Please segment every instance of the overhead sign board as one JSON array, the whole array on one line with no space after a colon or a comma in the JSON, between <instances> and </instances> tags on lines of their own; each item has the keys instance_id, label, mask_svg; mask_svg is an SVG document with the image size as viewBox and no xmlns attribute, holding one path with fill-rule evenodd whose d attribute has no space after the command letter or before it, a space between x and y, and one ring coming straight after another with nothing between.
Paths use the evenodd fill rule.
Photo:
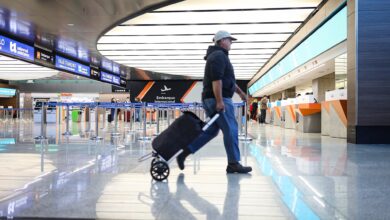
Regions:
<instances>
[{"instance_id":1,"label":"overhead sign board","mask_svg":"<svg viewBox=\"0 0 390 220\"><path fill-rule=\"evenodd\" d=\"M64 70L80 75L88 77L90 76L90 67L87 66L71 60L64 58L60 56L56 55L55 64L56 68L58 68Z\"/></svg>"},{"instance_id":2,"label":"overhead sign board","mask_svg":"<svg viewBox=\"0 0 390 220\"><path fill-rule=\"evenodd\" d=\"M100 77L101 81L108 82L113 84L120 85L120 77L115 75L111 74L101 71L101 75Z\"/></svg>"},{"instance_id":3,"label":"overhead sign board","mask_svg":"<svg viewBox=\"0 0 390 220\"><path fill-rule=\"evenodd\" d=\"M34 61L34 47L19 42L6 37L0 35L0 51L4 53L24 59L32 61Z\"/></svg>"},{"instance_id":4,"label":"overhead sign board","mask_svg":"<svg viewBox=\"0 0 390 220\"><path fill-rule=\"evenodd\" d=\"M100 72L97 70L92 68L90 69L91 73L90 74L91 78L98 80L100 79Z\"/></svg>"},{"instance_id":5,"label":"overhead sign board","mask_svg":"<svg viewBox=\"0 0 390 220\"><path fill-rule=\"evenodd\" d=\"M45 64L49 64L54 65L54 58L52 53L44 50L38 49L40 48L35 48L35 61L40 62Z\"/></svg>"}]
</instances>

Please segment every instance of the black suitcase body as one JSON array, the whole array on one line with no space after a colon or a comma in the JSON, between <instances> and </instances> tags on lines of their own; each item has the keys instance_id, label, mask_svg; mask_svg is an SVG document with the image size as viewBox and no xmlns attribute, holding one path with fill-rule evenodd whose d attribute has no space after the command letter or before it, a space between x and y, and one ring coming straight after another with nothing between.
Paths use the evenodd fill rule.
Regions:
<instances>
[{"instance_id":1,"label":"black suitcase body","mask_svg":"<svg viewBox=\"0 0 390 220\"><path fill-rule=\"evenodd\" d=\"M184 149L200 135L202 131L202 127L206 124L193 113L188 111L186 111L178 118L165 130L153 140L152 145L153 149L166 161L170 160L178 152L182 149Z\"/></svg>"}]
</instances>

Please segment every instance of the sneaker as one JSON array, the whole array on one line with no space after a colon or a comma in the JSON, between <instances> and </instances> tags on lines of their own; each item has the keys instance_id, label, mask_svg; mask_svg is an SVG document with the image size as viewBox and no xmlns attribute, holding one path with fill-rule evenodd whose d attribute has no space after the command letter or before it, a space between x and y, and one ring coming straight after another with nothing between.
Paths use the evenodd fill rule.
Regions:
<instances>
[{"instance_id":1,"label":"sneaker","mask_svg":"<svg viewBox=\"0 0 390 220\"><path fill-rule=\"evenodd\" d=\"M183 154L179 154L181 155L178 155L176 159L177 161L178 166L180 170L184 170L185 166L184 164L185 158L184 156L183 158Z\"/></svg>"},{"instance_id":2,"label":"sneaker","mask_svg":"<svg viewBox=\"0 0 390 220\"><path fill-rule=\"evenodd\" d=\"M186 157L191 153L186 149L184 149L183 152L176 157L177 163L180 170L184 170L185 166L184 164Z\"/></svg>"},{"instance_id":3,"label":"sneaker","mask_svg":"<svg viewBox=\"0 0 390 220\"><path fill-rule=\"evenodd\" d=\"M231 163L229 163L226 169L226 172L229 173L248 173L252 171L252 168L249 166L243 166L239 163L229 164Z\"/></svg>"}]
</instances>

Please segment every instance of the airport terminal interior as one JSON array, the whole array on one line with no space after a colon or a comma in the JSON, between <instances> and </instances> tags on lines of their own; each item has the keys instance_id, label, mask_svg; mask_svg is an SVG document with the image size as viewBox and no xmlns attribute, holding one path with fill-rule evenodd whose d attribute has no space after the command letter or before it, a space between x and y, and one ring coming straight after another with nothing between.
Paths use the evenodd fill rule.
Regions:
<instances>
[{"instance_id":1,"label":"airport terminal interior","mask_svg":"<svg viewBox=\"0 0 390 220\"><path fill-rule=\"evenodd\" d=\"M235 220L258 219L272 220L287 219L390 219L389 203L390 185L390 63L388 59L390 52L390 2L383 0L155 0L0 0L0 219L162 219L166 220L207 219ZM218 119L208 116L203 107L202 96L207 50L220 30L227 31L227 38L236 38L227 54L234 69L236 84L246 95L244 100L236 93L232 98L242 166L253 167L249 173L232 173L227 171L228 161L222 132L195 153L186 157L184 170L178 166L177 157L188 151L186 147Z\"/></svg>"}]
</instances>

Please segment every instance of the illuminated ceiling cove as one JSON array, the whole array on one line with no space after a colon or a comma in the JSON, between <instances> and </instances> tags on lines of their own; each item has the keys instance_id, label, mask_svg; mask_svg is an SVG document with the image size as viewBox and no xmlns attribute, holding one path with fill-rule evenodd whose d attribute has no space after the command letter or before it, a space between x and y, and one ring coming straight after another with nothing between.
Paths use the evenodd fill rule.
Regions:
<instances>
[{"instance_id":1,"label":"illuminated ceiling cove","mask_svg":"<svg viewBox=\"0 0 390 220\"><path fill-rule=\"evenodd\" d=\"M45 78L55 76L60 72L58 70L54 70L49 68L43 67L23 61L15 59L0 55L0 79L7 80L25 80Z\"/></svg>"},{"instance_id":2,"label":"illuminated ceiling cove","mask_svg":"<svg viewBox=\"0 0 390 220\"><path fill-rule=\"evenodd\" d=\"M132 67L162 73L188 76L202 79L205 62L203 58L208 47L212 42L213 34L219 30L227 30L238 39L232 46L229 56L235 69L236 79L251 79L262 66L275 54L303 23L310 16L314 13L322 1L318 0L245 0L241 1L233 0L187 0L152 11L129 20L120 24L106 33L98 40L97 48L101 54L114 61Z\"/></svg>"}]
</instances>

